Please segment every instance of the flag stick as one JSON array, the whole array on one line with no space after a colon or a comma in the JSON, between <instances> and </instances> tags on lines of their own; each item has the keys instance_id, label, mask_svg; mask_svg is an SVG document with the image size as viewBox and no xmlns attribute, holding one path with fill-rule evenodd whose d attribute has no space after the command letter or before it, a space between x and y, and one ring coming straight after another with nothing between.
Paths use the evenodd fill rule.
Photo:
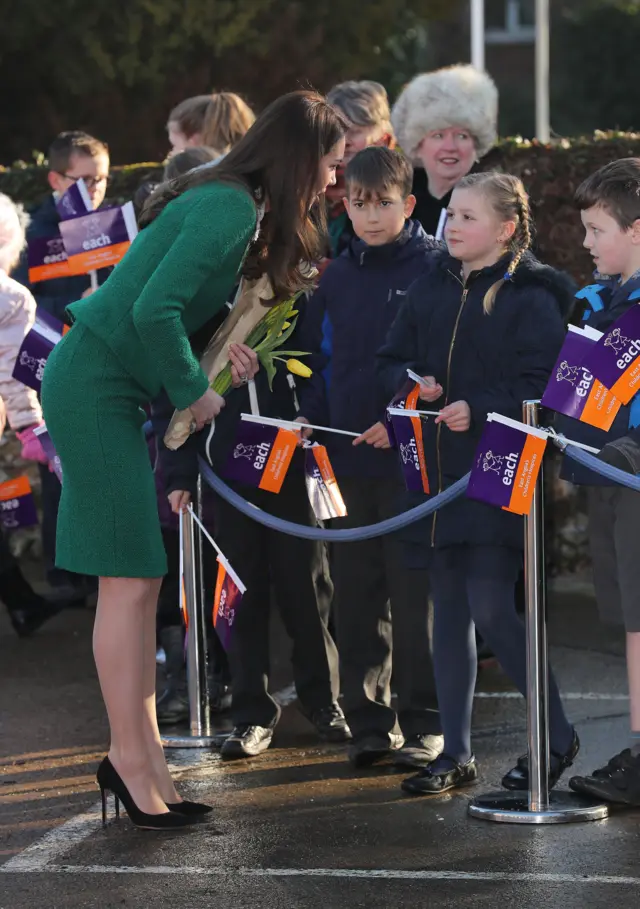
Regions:
<instances>
[{"instance_id":1,"label":"flag stick","mask_svg":"<svg viewBox=\"0 0 640 909\"><path fill-rule=\"evenodd\" d=\"M240 418L245 421L285 428L297 430L308 428L321 431L325 431L357 438L362 434L330 427L292 421L281 419L242 413Z\"/></svg>"},{"instance_id":2,"label":"flag stick","mask_svg":"<svg viewBox=\"0 0 640 909\"><path fill-rule=\"evenodd\" d=\"M428 416L440 416L440 411L415 410L390 407L386 409L390 415L395 416L417 417Z\"/></svg>"}]
</instances>

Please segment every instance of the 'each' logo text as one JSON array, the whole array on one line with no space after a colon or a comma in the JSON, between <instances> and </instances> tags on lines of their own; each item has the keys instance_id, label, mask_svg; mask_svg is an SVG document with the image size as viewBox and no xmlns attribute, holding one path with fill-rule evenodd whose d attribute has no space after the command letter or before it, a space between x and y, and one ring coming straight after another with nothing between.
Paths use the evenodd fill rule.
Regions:
<instances>
[{"instance_id":1,"label":"'each' logo text","mask_svg":"<svg viewBox=\"0 0 640 909\"><path fill-rule=\"evenodd\" d=\"M482 462L482 468L484 472L494 472L502 477L502 482L508 486L512 485L518 462L518 455L514 453L506 455L496 455L490 450L485 453Z\"/></svg>"}]
</instances>

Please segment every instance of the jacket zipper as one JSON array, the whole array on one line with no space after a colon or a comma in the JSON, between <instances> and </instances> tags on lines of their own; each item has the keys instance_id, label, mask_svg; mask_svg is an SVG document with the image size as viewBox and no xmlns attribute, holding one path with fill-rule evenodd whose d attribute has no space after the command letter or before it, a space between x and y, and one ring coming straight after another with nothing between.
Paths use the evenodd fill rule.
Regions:
<instances>
[{"instance_id":1,"label":"jacket zipper","mask_svg":"<svg viewBox=\"0 0 640 909\"><path fill-rule=\"evenodd\" d=\"M467 297L468 293L468 287L457 276L453 275L462 285L463 289L460 304L455 323L449 350L447 368L446 381L447 393L445 399L445 406L449 403L450 375L452 356L460 320ZM438 471L438 494L443 491L442 471L440 447L440 443L442 427L442 423L439 423L437 428L436 443L436 447ZM431 537L431 547L435 547L435 536L438 513L436 510L433 519Z\"/></svg>"}]
</instances>

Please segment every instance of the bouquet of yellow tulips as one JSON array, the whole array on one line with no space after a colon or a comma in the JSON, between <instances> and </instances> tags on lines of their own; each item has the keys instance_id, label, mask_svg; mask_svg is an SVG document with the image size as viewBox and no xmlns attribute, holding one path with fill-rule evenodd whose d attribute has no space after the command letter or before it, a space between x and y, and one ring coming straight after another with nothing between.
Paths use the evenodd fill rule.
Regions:
<instances>
[{"instance_id":1,"label":"bouquet of yellow tulips","mask_svg":"<svg viewBox=\"0 0 640 909\"><path fill-rule=\"evenodd\" d=\"M303 351L282 350L295 328L298 313L295 307L299 294L265 309L265 301L273 298L273 291L266 275L256 280L242 279L237 301L228 317L212 338L201 359L201 366L209 378L211 387L222 396L232 388L231 369L228 359L228 343L233 342L243 342L255 350L266 373L271 388L276 369L275 361L285 362L289 370L296 375L307 377L311 376L311 370L296 357L307 355ZM191 432L192 415L188 408L174 413L164 439L166 446L171 450L177 450L186 440Z\"/></svg>"},{"instance_id":2,"label":"bouquet of yellow tulips","mask_svg":"<svg viewBox=\"0 0 640 909\"><path fill-rule=\"evenodd\" d=\"M295 329L299 311L295 310L297 295L274 305L249 333L243 342L257 353L260 363L266 371L270 388L276 373L275 361L285 362L289 370L296 375L308 377L312 374L311 369L295 358L302 356L306 356L309 352L281 349ZM220 395L224 395L231 387L231 363L227 363L214 379L210 386Z\"/></svg>"}]
</instances>

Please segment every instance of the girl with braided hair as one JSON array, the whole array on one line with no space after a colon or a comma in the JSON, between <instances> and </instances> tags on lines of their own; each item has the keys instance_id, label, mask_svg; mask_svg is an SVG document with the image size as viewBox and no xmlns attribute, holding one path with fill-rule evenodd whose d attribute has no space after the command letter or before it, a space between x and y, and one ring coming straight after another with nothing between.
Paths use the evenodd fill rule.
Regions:
<instances>
[{"instance_id":1,"label":"girl with braided hair","mask_svg":"<svg viewBox=\"0 0 640 909\"><path fill-rule=\"evenodd\" d=\"M469 472L487 415L491 411L520 420L523 400L540 398L564 338L564 323L572 305L574 290L571 279L536 260L529 250L532 231L528 197L520 180L510 175L481 173L465 176L452 192L445 235L447 249L434 253L428 273L414 283L378 357L378 377L388 400L404 385L407 366L423 376L429 385L419 396L440 414L423 425L423 438L431 495L441 491ZM433 636L435 677L445 742L442 756L402 784L412 794L439 793L476 781L479 772L471 747L471 718L477 666L474 625L495 654L507 675L524 696L525 688L525 631L515 608L515 586L523 558L523 517L462 497L432 517L408 529L407 548L414 567L428 567L435 610ZM578 753L579 741L564 712L553 675L549 685L551 755L549 785L553 786ZM526 756L502 779L506 789L528 788L528 766Z\"/></svg>"}]
</instances>

